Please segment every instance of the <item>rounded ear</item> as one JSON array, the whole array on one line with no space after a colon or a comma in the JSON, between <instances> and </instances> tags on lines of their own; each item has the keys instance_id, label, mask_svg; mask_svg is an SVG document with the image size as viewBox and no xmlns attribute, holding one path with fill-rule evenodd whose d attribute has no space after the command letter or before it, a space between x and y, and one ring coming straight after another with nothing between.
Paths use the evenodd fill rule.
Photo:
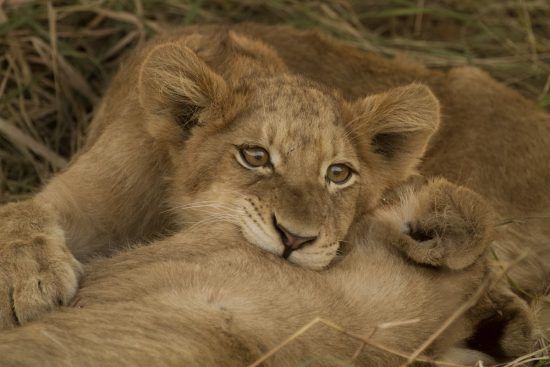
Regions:
<instances>
[{"instance_id":1,"label":"rounded ear","mask_svg":"<svg viewBox=\"0 0 550 367\"><path fill-rule=\"evenodd\" d=\"M175 135L181 137L181 127L186 131L197 123L199 114L208 112L211 118L223 115L222 108L229 94L226 83L223 78L212 70L190 49L181 42L173 42L159 45L153 48L147 55L139 71L139 90L140 102L145 111L149 115L152 125L148 127L154 135L174 136L174 134L179 128L180 133Z\"/></svg>"},{"instance_id":2,"label":"rounded ear","mask_svg":"<svg viewBox=\"0 0 550 367\"><path fill-rule=\"evenodd\" d=\"M391 171L390 174L405 178L412 174L415 168L425 151L430 138L438 128L440 121L440 107L437 99L428 87L417 83L395 88L383 93L367 97L354 103L352 107L352 121L349 125L350 130L354 134L359 145L360 154L370 156L374 153L383 160L384 166Z\"/></svg>"}]
</instances>

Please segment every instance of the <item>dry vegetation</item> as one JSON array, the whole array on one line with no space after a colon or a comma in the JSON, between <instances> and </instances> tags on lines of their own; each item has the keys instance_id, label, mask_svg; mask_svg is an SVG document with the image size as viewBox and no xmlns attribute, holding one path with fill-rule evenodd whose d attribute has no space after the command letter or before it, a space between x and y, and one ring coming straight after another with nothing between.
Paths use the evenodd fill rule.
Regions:
<instances>
[{"instance_id":1,"label":"dry vegetation","mask_svg":"<svg viewBox=\"0 0 550 367\"><path fill-rule=\"evenodd\" d=\"M70 157L81 145L95 105L124 53L149 37L166 24L184 25L193 23L252 21L267 23L288 23L300 28L317 28L366 50L379 52L390 56L405 51L430 66L444 68L460 65L474 65L484 68L501 81L512 86L550 111L550 0L321 0L313 1L290 0L272 1L236 0L134 0L54 1L0 0L0 202L23 197L31 192L54 172L62 168ZM546 359L538 362L539 366L550 362ZM524 365L522 360L513 365Z\"/></svg>"},{"instance_id":2,"label":"dry vegetation","mask_svg":"<svg viewBox=\"0 0 550 367\"><path fill-rule=\"evenodd\" d=\"M500 80L517 88L550 110L550 2L546 0L412 0L312 1L292 0L270 1L236 0L133 0L58 1L0 0L0 202L19 197L32 191L54 171L64 166L67 160L80 146L94 107L121 57L125 52L152 35L163 25L168 23L180 25L209 22L233 22L247 20L269 23L289 23L301 28L316 27L367 50L372 50L389 55L405 51L431 66L442 68L459 65L477 65L487 70Z\"/></svg>"}]
</instances>

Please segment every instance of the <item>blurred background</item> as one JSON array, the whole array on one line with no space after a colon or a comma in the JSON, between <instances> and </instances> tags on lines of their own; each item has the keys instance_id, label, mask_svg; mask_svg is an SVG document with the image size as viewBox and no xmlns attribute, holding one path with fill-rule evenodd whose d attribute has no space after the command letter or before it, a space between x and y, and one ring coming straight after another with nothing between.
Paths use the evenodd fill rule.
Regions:
<instances>
[{"instance_id":1,"label":"blurred background","mask_svg":"<svg viewBox=\"0 0 550 367\"><path fill-rule=\"evenodd\" d=\"M184 25L200 23L252 21L273 24L289 24L299 28L316 28L365 50L390 56L405 52L431 67L445 69L455 66L474 65L486 70L502 82L515 88L550 111L550 0L352 0L308 1L196 0L58 1L0 0L0 202L21 198L32 192L54 172L64 167L70 157L81 145L95 105L99 100L122 56L129 50L152 36L165 24Z\"/></svg>"}]
</instances>

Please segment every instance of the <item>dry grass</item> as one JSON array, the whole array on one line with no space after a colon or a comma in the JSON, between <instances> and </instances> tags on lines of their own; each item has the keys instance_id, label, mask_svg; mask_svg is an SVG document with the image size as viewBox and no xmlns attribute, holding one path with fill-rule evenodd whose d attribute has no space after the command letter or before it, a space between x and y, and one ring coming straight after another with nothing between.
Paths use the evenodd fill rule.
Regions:
<instances>
[{"instance_id":1,"label":"dry grass","mask_svg":"<svg viewBox=\"0 0 550 367\"><path fill-rule=\"evenodd\" d=\"M223 0L206 1L198 0L56 1L0 0L0 197L0 202L23 196L33 190L54 171L64 166L67 160L80 146L94 107L121 57L125 52L152 35L162 23L184 24L249 20L270 23L289 23L301 28L316 27L367 50L373 50L389 55L405 50L430 66L443 68L459 65L477 65L487 70L500 80L517 88L550 110L550 3L546 0L409 0L317 1L285 0L277 1Z\"/></svg>"},{"instance_id":2,"label":"dry grass","mask_svg":"<svg viewBox=\"0 0 550 367\"><path fill-rule=\"evenodd\" d=\"M550 111L550 0L332 0L313 1L291 0L269 1L239 0L133 0L56 1L0 0L0 203L28 195L55 171L63 167L71 155L80 147L94 108L119 61L125 52L154 34L160 26L168 23L180 25L210 22L234 22L246 20L267 23L286 23L301 28L319 28L360 48L390 55L405 51L432 67L445 68L460 65L474 65L484 68L501 81L512 86Z\"/></svg>"}]
</instances>

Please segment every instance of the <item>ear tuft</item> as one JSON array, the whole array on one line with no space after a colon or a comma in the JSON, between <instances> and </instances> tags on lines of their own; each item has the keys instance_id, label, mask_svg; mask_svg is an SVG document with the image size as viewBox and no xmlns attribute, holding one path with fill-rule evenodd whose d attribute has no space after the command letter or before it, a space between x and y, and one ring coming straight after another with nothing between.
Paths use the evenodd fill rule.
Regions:
<instances>
[{"instance_id":1,"label":"ear tuft","mask_svg":"<svg viewBox=\"0 0 550 367\"><path fill-rule=\"evenodd\" d=\"M428 87L421 84L412 84L407 86L395 88L383 93L367 97L356 102L353 107L354 118L351 124L351 128L358 136L363 153L374 153L383 159L386 163L386 167L405 177L410 175L425 151L430 138L438 128L440 120L440 107L437 99Z\"/></svg>"},{"instance_id":2,"label":"ear tuft","mask_svg":"<svg viewBox=\"0 0 550 367\"><path fill-rule=\"evenodd\" d=\"M199 112L207 108L213 109L220 108L228 94L227 87L223 78L210 69L195 53L181 42L172 42L157 46L150 51L142 65L139 75L139 92L141 105L150 113L166 117L173 121L186 126L195 120Z\"/></svg>"},{"instance_id":3,"label":"ear tuft","mask_svg":"<svg viewBox=\"0 0 550 367\"><path fill-rule=\"evenodd\" d=\"M388 119L387 123L392 123L381 128L388 129L394 128L400 131L406 130L413 131L420 129L430 129L434 132L437 128L439 123L439 102L428 86L418 83L414 83L409 85L395 88L385 93L371 97L367 97L366 102L370 102L369 107L383 113L382 116Z\"/></svg>"}]
</instances>

